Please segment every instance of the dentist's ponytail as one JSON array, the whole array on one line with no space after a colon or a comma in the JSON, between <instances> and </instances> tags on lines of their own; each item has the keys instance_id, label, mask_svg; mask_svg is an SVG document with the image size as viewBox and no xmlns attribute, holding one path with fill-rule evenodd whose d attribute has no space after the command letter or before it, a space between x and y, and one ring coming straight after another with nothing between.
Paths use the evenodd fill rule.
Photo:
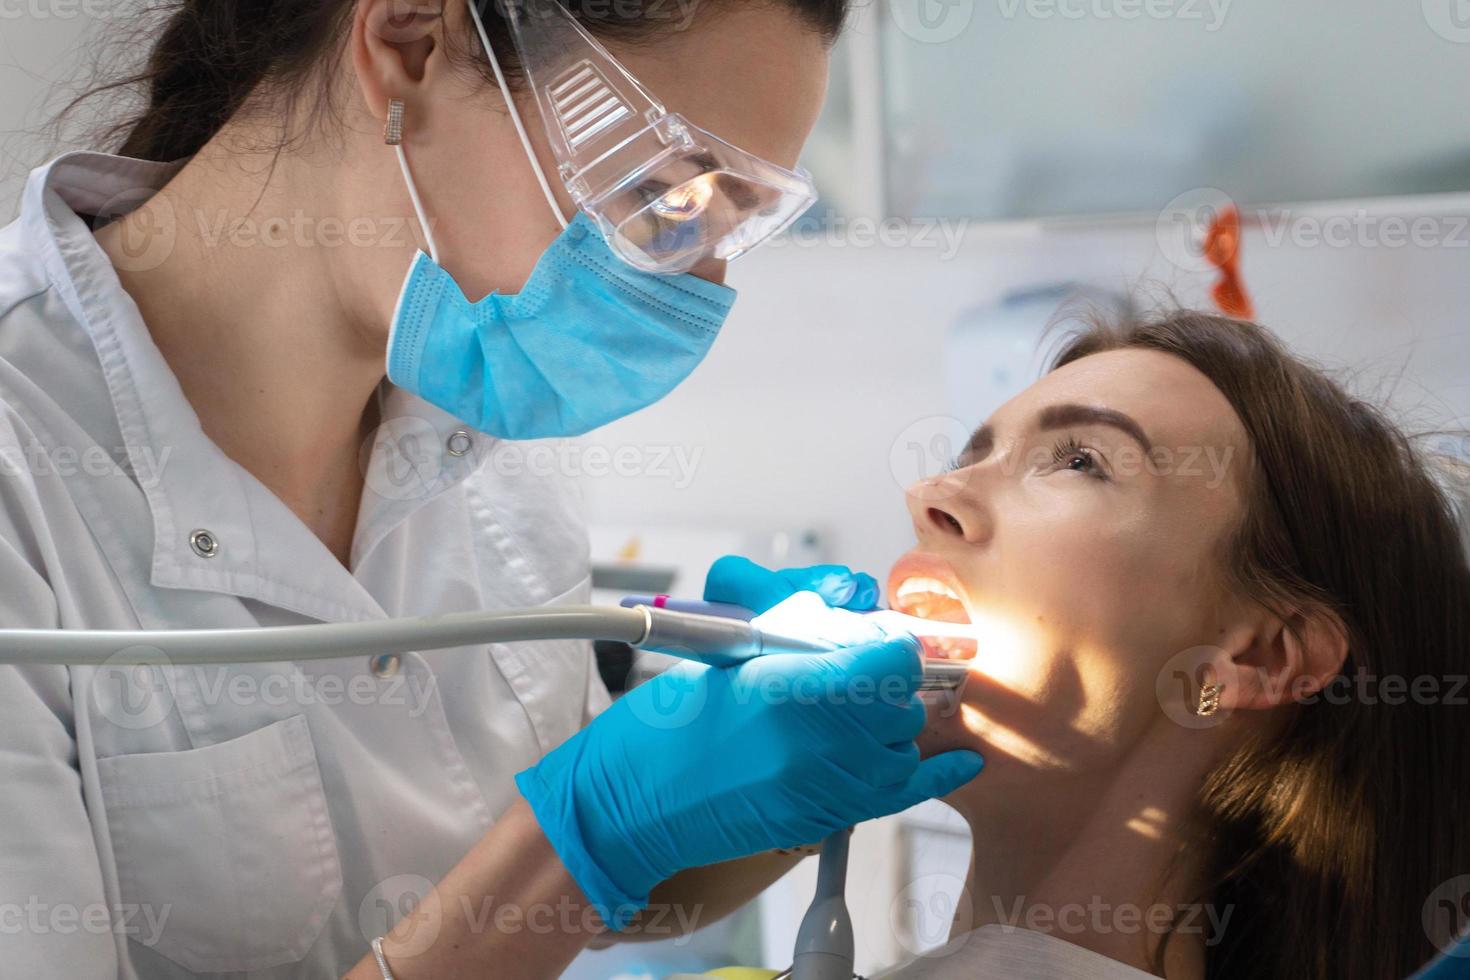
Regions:
<instances>
[{"instance_id":1,"label":"dentist's ponytail","mask_svg":"<svg viewBox=\"0 0 1470 980\"><path fill-rule=\"evenodd\" d=\"M292 87L314 69L321 52L351 9L349 3L259 0L183 0L168 17L142 71L118 84L143 86L149 95L147 107L116 128L126 133L117 151L122 155L167 162L192 156L238 111L266 77Z\"/></svg>"}]
</instances>

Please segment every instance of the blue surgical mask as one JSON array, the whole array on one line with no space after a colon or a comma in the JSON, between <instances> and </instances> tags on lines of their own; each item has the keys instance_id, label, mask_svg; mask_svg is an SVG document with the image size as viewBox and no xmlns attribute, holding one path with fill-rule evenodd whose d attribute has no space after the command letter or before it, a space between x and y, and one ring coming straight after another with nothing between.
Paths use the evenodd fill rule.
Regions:
<instances>
[{"instance_id":1,"label":"blue surgical mask","mask_svg":"<svg viewBox=\"0 0 1470 980\"><path fill-rule=\"evenodd\" d=\"M576 436L647 407L675 389L707 355L735 300L735 291L688 274L666 275L640 270L617 256L594 221L581 211L567 222L516 114L522 145L551 210L563 230L538 261L523 289L513 296L494 293L473 304L439 262L439 253L403 147L403 106L394 99L384 140L393 147L429 254L419 251L404 282L390 329L387 372L390 381L489 435L512 440ZM496 75L508 106L515 102L496 63Z\"/></svg>"},{"instance_id":2,"label":"blue surgical mask","mask_svg":"<svg viewBox=\"0 0 1470 980\"><path fill-rule=\"evenodd\" d=\"M736 297L733 290L690 275L667 276L641 272L616 257L592 220L580 212L539 260L524 288L516 295L493 294L471 304L451 276L430 257L420 251L405 281L393 319L387 371L391 381L489 435L515 440L579 435L659 401L685 379L708 353Z\"/></svg>"}]
</instances>

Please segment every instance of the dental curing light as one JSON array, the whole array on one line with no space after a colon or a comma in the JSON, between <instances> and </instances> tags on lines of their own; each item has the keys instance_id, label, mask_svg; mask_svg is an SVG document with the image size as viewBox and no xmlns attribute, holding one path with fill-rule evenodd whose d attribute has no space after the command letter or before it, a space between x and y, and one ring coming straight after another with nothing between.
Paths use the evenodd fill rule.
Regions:
<instances>
[{"instance_id":1,"label":"dental curing light","mask_svg":"<svg viewBox=\"0 0 1470 980\"><path fill-rule=\"evenodd\" d=\"M748 622L757 616L753 611L741 606L727 603L680 599L664 595L633 595L623 599L620 604L626 608L647 608L693 615L702 619L711 617ZM949 623L927 621L890 610L870 610L854 614L875 619L880 626L912 633L917 636L970 636L971 628ZM946 692L956 690L962 686L969 673L967 661L927 657L923 658L923 671L919 692ZM835 643L827 643L823 649L830 650L837 648Z\"/></svg>"}]
</instances>

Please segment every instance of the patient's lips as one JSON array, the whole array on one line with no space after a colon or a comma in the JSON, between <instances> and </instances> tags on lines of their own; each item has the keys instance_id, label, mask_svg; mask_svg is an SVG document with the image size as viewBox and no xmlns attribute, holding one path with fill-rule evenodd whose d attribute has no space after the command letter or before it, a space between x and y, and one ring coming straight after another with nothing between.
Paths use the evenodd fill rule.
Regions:
<instances>
[{"instance_id":1,"label":"patient's lips","mask_svg":"<svg viewBox=\"0 0 1470 980\"><path fill-rule=\"evenodd\" d=\"M947 563L927 555L911 553L896 564L889 578L890 606L897 611L932 622L970 625L972 619L957 578ZM945 636L920 636L926 656L944 659L970 659L977 654L977 640L967 637Z\"/></svg>"}]
</instances>

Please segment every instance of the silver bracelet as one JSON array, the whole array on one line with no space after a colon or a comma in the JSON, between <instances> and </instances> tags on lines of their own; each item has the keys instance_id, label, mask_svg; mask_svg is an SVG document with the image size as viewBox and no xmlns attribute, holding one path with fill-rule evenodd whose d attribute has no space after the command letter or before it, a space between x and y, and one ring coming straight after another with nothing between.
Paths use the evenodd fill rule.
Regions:
<instances>
[{"instance_id":1,"label":"silver bracelet","mask_svg":"<svg viewBox=\"0 0 1470 980\"><path fill-rule=\"evenodd\" d=\"M383 937L378 937L372 940L371 945L372 951L378 967L381 973L382 980L395 980L395 979L389 967L382 949L382 945Z\"/></svg>"}]
</instances>

